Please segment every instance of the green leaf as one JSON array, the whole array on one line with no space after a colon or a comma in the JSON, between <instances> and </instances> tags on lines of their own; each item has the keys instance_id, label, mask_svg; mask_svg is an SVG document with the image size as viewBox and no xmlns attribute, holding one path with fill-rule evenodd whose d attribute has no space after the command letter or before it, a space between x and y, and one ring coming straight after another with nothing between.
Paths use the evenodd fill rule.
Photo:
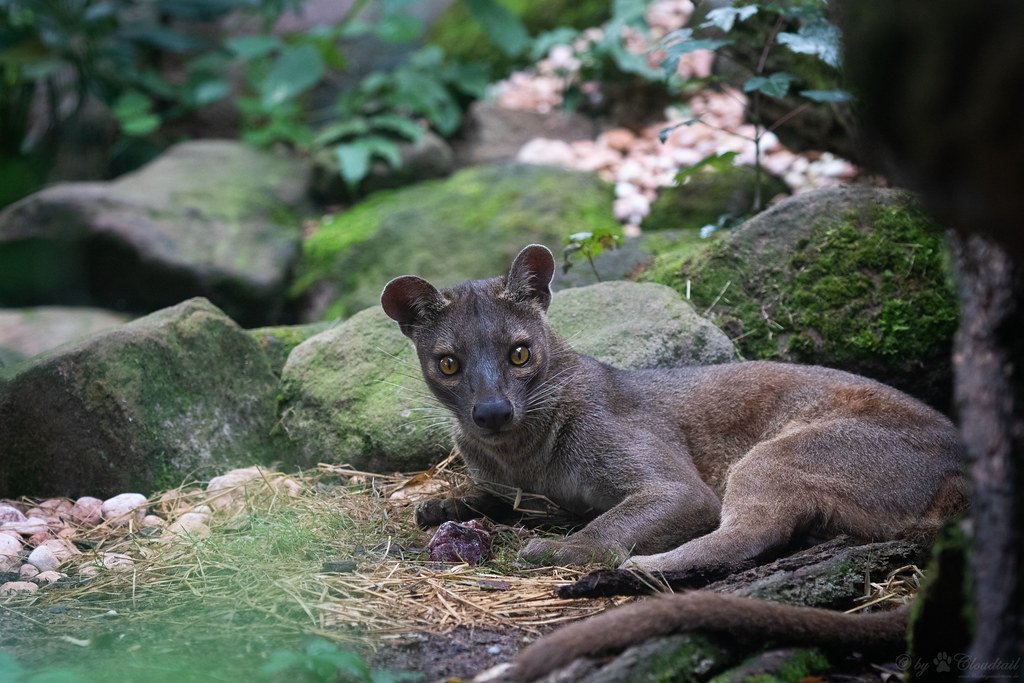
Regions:
<instances>
[{"instance_id":1,"label":"green leaf","mask_svg":"<svg viewBox=\"0 0 1024 683\"><path fill-rule=\"evenodd\" d=\"M367 134L371 128L368 122L365 118L359 117L336 122L329 125L322 129L314 139L314 145L318 147L326 146L347 137L353 137Z\"/></svg>"},{"instance_id":2,"label":"green leaf","mask_svg":"<svg viewBox=\"0 0 1024 683\"><path fill-rule=\"evenodd\" d=\"M354 189L368 174L370 164L371 152L366 146L354 143L347 143L336 146L334 152L339 168L340 175L349 187Z\"/></svg>"},{"instance_id":3,"label":"green leaf","mask_svg":"<svg viewBox=\"0 0 1024 683\"><path fill-rule=\"evenodd\" d=\"M676 72L680 58L684 55L699 50L716 50L723 46L731 44L735 41L724 39L692 39L693 30L684 28L671 33L662 40L662 44L666 57L661 64L662 68L669 77L673 76Z\"/></svg>"},{"instance_id":4,"label":"green leaf","mask_svg":"<svg viewBox=\"0 0 1024 683\"><path fill-rule=\"evenodd\" d=\"M383 130L391 132L407 139L413 142L418 142L422 139L424 132L423 128L411 119L394 114L381 114L370 117L370 125L376 130Z\"/></svg>"},{"instance_id":5,"label":"green leaf","mask_svg":"<svg viewBox=\"0 0 1024 683\"><path fill-rule=\"evenodd\" d=\"M686 179L698 172L702 169L709 168L717 171L732 166L738 153L734 151L728 151L720 154L713 154L705 158L685 169L681 169L677 174L675 179L678 184L682 184Z\"/></svg>"},{"instance_id":6,"label":"green leaf","mask_svg":"<svg viewBox=\"0 0 1024 683\"><path fill-rule=\"evenodd\" d=\"M246 36L231 38L225 41L225 46L237 56L250 59L262 57L282 48L283 44L279 38L272 36L254 35L256 36Z\"/></svg>"},{"instance_id":7,"label":"green leaf","mask_svg":"<svg viewBox=\"0 0 1024 683\"><path fill-rule=\"evenodd\" d=\"M748 79L743 85L743 92L760 92L770 97L777 98L783 98L788 92L791 84L797 79L790 74L783 72L776 72L767 77L757 76Z\"/></svg>"},{"instance_id":8,"label":"green leaf","mask_svg":"<svg viewBox=\"0 0 1024 683\"><path fill-rule=\"evenodd\" d=\"M146 136L159 128L162 122L159 116L152 112L154 102L146 95L137 91L126 91L112 104L112 111L122 130L127 136Z\"/></svg>"},{"instance_id":9,"label":"green leaf","mask_svg":"<svg viewBox=\"0 0 1024 683\"><path fill-rule=\"evenodd\" d=\"M710 10L706 15L706 19L701 25L702 28L717 28L727 33L731 31L737 21L743 21L757 13L759 9L757 5L748 5L739 7L723 7Z\"/></svg>"},{"instance_id":10,"label":"green leaf","mask_svg":"<svg viewBox=\"0 0 1024 683\"><path fill-rule=\"evenodd\" d=\"M231 93L231 87L229 83L223 80L217 79L211 79L199 83L194 89L192 93L192 98L196 106L202 107L223 99Z\"/></svg>"},{"instance_id":11,"label":"green leaf","mask_svg":"<svg viewBox=\"0 0 1024 683\"><path fill-rule=\"evenodd\" d=\"M292 99L314 86L323 76L325 69L321 56L315 46L306 44L285 48L258 86L263 106L270 108Z\"/></svg>"},{"instance_id":12,"label":"green leaf","mask_svg":"<svg viewBox=\"0 0 1024 683\"><path fill-rule=\"evenodd\" d=\"M463 0L473 18L483 29L493 43L508 56L516 56L520 54L529 46L530 38L525 26L517 16L495 0Z\"/></svg>"},{"instance_id":13,"label":"green leaf","mask_svg":"<svg viewBox=\"0 0 1024 683\"><path fill-rule=\"evenodd\" d=\"M806 90L798 92L800 95L815 102L829 102L838 103L851 101L853 98L852 94L844 90L837 89L835 90Z\"/></svg>"},{"instance_id":14,"label":"green leaf","mask_svg":"<svg viewBox=\"0 0 1024 683\"><path fill-rule=\"evenodd\" d=\"M778 42L793 52L816 56L830 66L838 68L840 61L840 32L836 26L824 18L820 18L814 21L803 24L795 34L786 32L778 34Z\"/></svg>"},{"instance_id":15,"label":"green leaf","mask_svg":"<svg viewBox=\"0 0 1024 683\"><path fill-rule=\"evenodd\" d=\"M389 14L379 18L374 27L374 34L382 41L390 43L398 43L409 42L419 37L423 31L423 23L416 17L410 14Z\"/></svg>"},{"instance_id":16,"label":"green leaf","mask_svg":"<svg viewBox=\"0 0 1024 683\"><path fill-rule=\"evenodd\" d=\"M393 168L401 164L400 153L396 144L392 141L382 137L370 136L336 146L334 152L339 165L339 173L350 189L355 189L358 185L369 173L371 161L374 156L382 157Z\"/></svg>"}]
</instances>

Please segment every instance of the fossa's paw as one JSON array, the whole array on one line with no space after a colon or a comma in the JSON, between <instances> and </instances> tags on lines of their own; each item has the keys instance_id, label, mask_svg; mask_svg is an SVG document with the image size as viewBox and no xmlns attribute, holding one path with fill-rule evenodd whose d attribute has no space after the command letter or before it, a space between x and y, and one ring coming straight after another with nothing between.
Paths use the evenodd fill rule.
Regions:
<instances>
[{"instance_id":1,"label":"fossa's paw","mask_svg":"<svg viewBox=\"0 0 1024 683\"><path fill-rule=\"evenodd\" d=\"M455 520L457 517L455 500L448 498L429 499L415 506L414 516L416 524L423 528L433 527L441 524L446 521Z\"/></svg>"},{"instance_id":2,"label":"fossa's paw","mask_svg":"<svg viewBox=\"0 0 1024 683\"><path fill-rule=\"evenodd\" d=\"M624 561L619 567L621 569L631 570L641 572L669 571L681 569L684 564L679 558L673 555L673 551L652 555L640 555L634 556Z\"/></svg>"},{"instance_id":3,"label":"fossa's paw","mask_svg":"<svg viewBox=\"0 0 1024 683\"><path fill-rule=\"evenodd\" d=\"M614 549L597 545L586 541L576 540L570 537L564 540L540 539L532 539L519 554L519 558L528 563L536 565L584 565L596 563L609 564L617 564L624 554L620 554Z\"/></svg>"}]
</instances>

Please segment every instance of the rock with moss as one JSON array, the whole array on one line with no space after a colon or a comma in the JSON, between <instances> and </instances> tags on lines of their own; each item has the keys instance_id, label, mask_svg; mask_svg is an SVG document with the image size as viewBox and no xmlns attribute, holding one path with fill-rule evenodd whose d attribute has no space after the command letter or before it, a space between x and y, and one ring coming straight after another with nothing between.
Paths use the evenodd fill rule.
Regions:
<instances>
[{"instance_id":1,"label":"rock with moss","mask_svg":"<svg viewBox=\"0 0 1024 683\"><path fill-rule=\"evenodd\" d=\"M307 339L328 329L332 323L323 321L301 325L276 326L257 328L248 331L266 356L275 375L279 376L292 350Z\"/></svg>"},{"instance_id":2,"label":"rock with moss","mask_svg":"<svg viewBox=\"0 0 1024 683\"><path fill-rule=\"evenodd\" d=\"M472 17L465 2L453 3L438 19L428 32L428 41L443 48L447 55L469 62L485 63L491 67L492 77L501 77L514 66L527 63L528 54L512 56L506 55L493 43L479 23ZM607 0L586 0L574 2L570 0L550 0L546 2L532 2L528 0L498 0L500 4L519 18L531 37L561 27L581 29L599 26L610 17L611 6Z\"/></svg>"},{"instance_id":3,"label":"rock with moss","mask_svg":"<svg viewBox=\"0 0 1024 683\"><path fill-rule=\"evenodd\" d=\"M736 341L742 354L749 359L773 359L825 365L860 373L898 387L938 407L947 408L950 400L952 339L958 322L958 309L945 236L909 195L900 191L865 187L845 187L813 191L792 197L748 221L702 253L679 264L670 253L662 254L642 279L665 283L682 292L690 281L692 297L698 309L709 310L711 319Z\"/></svg>"},{"instance_id":4,"label":"rock with moss","mask_svg":"<svg viewBox=\"0 0 1024 683\"><path fill-rule=\"evenodd\" d=\"M256 341L221 311L204 299L193 299L35 357L0 388L0 437L4 457L0 459L0 497L28 496L108 496L127 491L147 493L181 484L187 478L202 478L233 467L269 462L276 457L267 437L275 422L277 380Z\"/></svg>"},{"instance_id":5,"label":"rock with moss","mask_svg":"<svg viewBox=\"0 0 1024 683\"><path fill-rule=\"evenodd\" d=\"M729 166L720 169L697 172L687 178L686 182L675 187L661 189L652 207L650 213L643 221L643 227L648 230L679 229L699 229L707 225L731 225L755 212L755 199L759 182L761 202L765 205L776 196L789 194L789 188L781 179L765 171L762 172L760 182L754 169L746 166Z\"/></svg>"},{"instance_id":6,"label":"rock with moss","mask_svg":"<svg viewBox=\"0 0 1024 683\"><path fill-rule=\"evenodd\" d=\"M302 467L322 462L347 463L365 471L422 470L446 456L451 446L449 414L432 397L423 380L413 345L378 306L361 312L346 321L300 344L293 350L282 373L282 400L277 433ZM550 315L551 326L567 337L577 350L622 367L645 368L728 361L734 356L732 346L722 333L696 314L669 288L656 285L618 282L557 292L552 301Z\"/></svg>"},{"instance_id":7,"label":"rock with moss","mask_svg":"<svg viewBox=\"0 0 1024 683\"><path fill-rule=\"evenodd\" d=\"M235 142L208 140L178 144L148 166L110 182L70 183L55 185L30 196L0 212L0 262L6 264L0 276L0 306L24 306L44 304L96 304L119 310L148 312L197 295L205 295L245 326L275 322L285 302L289 274L299 253L300 225L296 213L303 205L307 188L306 165L290 158L256 150Z\"/></svg>"},{"instance_id":8,"label":"rock with moss","mask_svg":"<svg viewBox=\"0 0 1024 683\"><path fill-rule=\"evenodd\" d=\"M802 681L818 679L831 672L829 658L819 648L787 648L785 649L772 649L757 653L738 665L711 678L711 683L798 683Z\"/></svg>"},{"instance_id":9,"label":"rock with moss","mask_svg":"<svg viewBox=\"0 0 1024 683\"><path fill-rule=\"evenodd\" d=\"M308 308L307 317L344 317L379 303L380 290L389 279L402 274L417 274L443 287L465 279L488 277L504 271L525 243L541 243L558 249L567 234L604 228L618 229L611 212L612 189L595 175L536 166L514 165L510 166L482 166L466 169L445 180L428 181L406 188L378 193L348 210L325 220L305 242L303 262L293 292L314 304Z\"/></svg>"}]
</instances>

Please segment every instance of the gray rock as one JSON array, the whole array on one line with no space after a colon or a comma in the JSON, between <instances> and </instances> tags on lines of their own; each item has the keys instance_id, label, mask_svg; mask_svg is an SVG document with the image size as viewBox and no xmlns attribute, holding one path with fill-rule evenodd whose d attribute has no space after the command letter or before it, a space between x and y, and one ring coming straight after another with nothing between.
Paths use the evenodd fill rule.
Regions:
<instances>
[{"instance_id":1,"label":"gray rock","mask_svg":"<svg viewBox=\"0 0 1024 683\"><path fill-rule=\"evenodd\" d=\"M736 358L734 347L724 333L707 320L699 315L669 287L655 284L614 281L561 291L553 299L549 312L549 319L553 327L572 343L576 350L618 367L633 368L667 368L728 362Z\"/></svg>"},{"instance_id":2,"label":"gray rock","mask_svg":"<svg viewBox=\"0 0 1024 683\"><path fill-rule=\"evenodd\" d=\"M0 309L0 347L16 352L24 357L30 357L69 342L84 338L128 321L125 315L101 309L53 306L19 309Z\"/></svg>"},{"instance_id":3,"label":"gray rock","mask_svg":"<svg viewBox=\"0 0 1024 683\"><path fill-rule=\"evenodd\" d=\"M506 109L494 102L478 101L469 108L463 126L463 138L456 148L456 158L460 166L514 161L521 148L533 139L542 138L572 141L593 139L599 131L595 121L580 113L560 111L543 114L529 111Z\"/></svg>"},{"instance_id":4,"label":"gray rock","mask_svg":"<svg viewBox=\"0 0 1024 683\"><path fill-rule=\"evenodd\" d=\"M32 359L0 389L0 443L4 443L4 457L0 459L0 496L110 496L127 490L145 493L179 485L185 477L200 477L235 465L269 461L273 456L266 438L275 421L276 378L256 342L218 309L204 299L193 299Z\"/></svg>"},{"instance_id":5,"label":"gray rock","mask_svg":"<svg viewBox=\"0 0 1024 683\"><path fill-rule=\"evenodd\" d=\"M369 471L416 470L426 468L450 451L449 414L434 401L424 382L412 344L377 306L301 343L292 352L283 371L280 434L295 446L297 464L307 467L319 461L345 463ZM670 288L617 281L556 293L551 308L550 321L580 352L594 355L622 367L647 368L727 361L733 357L732 346L722 333L694 313Z\"/></svg>"},{"instance_id":6,"label":"gray rock","mask_svg":"<svg viewBox=\"0 0 1024 683\"><path fill-rule=\"evenodd\" d=\"M0 212L0 262L14 264L0 279L0 305L76 304L148 312L192 296L205 295L246 325L273 322L282 310L289 271L298 255L300 232L299 219L292 213L304 204L308 173L303 163L227 141L208 140L178 144L144 168L110 182L68 183L48 187Z\"/></svg>"}]
</instances>

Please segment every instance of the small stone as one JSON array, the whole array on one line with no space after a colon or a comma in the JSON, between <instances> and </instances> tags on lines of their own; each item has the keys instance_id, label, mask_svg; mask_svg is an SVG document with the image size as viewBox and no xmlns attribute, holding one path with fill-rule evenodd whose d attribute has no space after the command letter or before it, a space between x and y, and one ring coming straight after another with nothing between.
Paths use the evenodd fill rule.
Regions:
<instances>
[{"instance_id":1,"label":"small stone","mask_svg":"<svg viewBox=\"0 0 1024 683\"><path fill-rule=\"evenodd\" d=\"M155 515L146 515L141 522L141 526L145 528L158 528L166 526L166 521L160 517Z\"/></svg>"},{"instance_id":2,"label":"small stone","mask_svg":"<svg viewBox=\"0 0 1024 683\"><path fill-rule=\"evenodd\" d=\"M23 581L12 581L0 585L0 596L8 596L20 593L33 593L37 591L38 587L35 583Z\"/></svg>"},{"instance_id":3,"label":"small stone","mask_svg":"<svg viewBox=\"0 0 1024 683\"><path fill-rule=\"evenodd\" d=\"M88 496L84 496L76 500L70 512L70 519L81 526L90 527L94 527L103 520L102 511L103 500Z\"/></svg>"},{"instance_id":4,"label":"small stone","mask_svg":"<svg viewBox=\"0 0 1024 683\"><path fill-rule=\"evenodd\" d=\"M100 573L100 568L93 564L88 564L90 565L85 565L79 568L77 573L79 577L90 578L94 577Z\"/></svg>"},{"instance_id":5,"label":"small stone","mask_svg":"<svg viewBox=\"0 0 1024 683\"><path fill-rule=\"evenodd\" d=\"M167 532L172 535L185 537L204 538L208 537L211 533L208 524L209 516L202 513L190 512L182 515L167 527Z\"/></svg>"},{"instance_id":6,"label":"small stone","mask_svg":"<svg viewBox=\"0 0 1024 683\"><path fill-rule=\"evenodd\" d=\"M23 520L4 522L0 526L4 530L13 531L22 535L31 535L43 531L47 531L48 525L44 519L36 517L29 517Z\"/></svg>"},{"instance_id":7,"label":"small stone","mask_svg":"<svg viewBox=\"0 0 1024 683\"><path fill-rule=\"evenodd\" d=\"M21 562L20 557L22 547L22 543L18 537L5 534L0 534L0 571L11 571Z\"/></svg>"},{"instance_id":8,"label":"small stone","mask_svg":"<svg viewBox=\"0 0 1024 683\"><path fill-rule=\"evenodd\" d=\"M263 484L264 475L270 471L258 466L232 470L222 475L212 478L209 482L206 489L208 503L213 509L220 510L237 507L241 504L234 494L237 491L243 491L250 484Z\"/></svg>"},{"instance_id":9,"label":"small stone","mask_svg":"<svg viewBox=\"0 0 1024 683\"><path fill-rule=\"evenodd\" d=\"M127 525L131 523L139 524L147 513L147 499L144 495L137 493L123 493L103 501L101 508L102 518L115 526Z\"/></svg>"},{"instance_id":10,"label":"small stone","mask_svg":"<svg viewBox=\"0 0 1024 683\"><path fill-rule=\"evenodd\" d=\"M79 535L79 530L75 528L71 527L66 527L57 532L57 537L70 540L74 538Z\"/></svg>"},{"instance_id":11,"label":"small stone","mask_svg":"<svg viewBox=\"0 0 1024 683\"><path fill-rule=\"evenodd\" d=\"M134 567L134 561L130 556L119 553L105 553L102 558L102 563L105 568L111 571L118 572L131 571Z\"/></svg>"},{"instance_id":12,"label":"small stone","mask_svg":"<svg viewBox=\"0 0 1024 683\"><path fill-rule=\"evenodd\" d=\"M26 563L22 565L19 571L19 575L21 579L25 580L29 580L35 577L40 573L37 567L31 564Z\"/></svg>"},{"instance_id":13,"label":"small stone","mask_svg":"<svg viewBox=\"0 0 1024 683\"><path fill-rule=\"evenodd\" d=\"M28 538L28 545L35 547L41 545L45 542L54 538L53 534L48 529L34 533Z\"/></svg>"},{"instance_id":14,"label":"small stone","mask_svg":"<svg viewBox=\"0 0 1024 683\"><path fill-rule=\"evenodd\" d=\"M62 563L74 556L80 554L78 550L68 541L64 539L54 538L45 541L37 547L45 547L52 551L56 558Z\"/></svg>"},{"instance_id":15,"label":"small stone","mask_svg":"<svg viewBox=\"0 0 1024 683\"><path fill-rule=\"evenodd\" d=\"M52 584L67 576L67 574L51 570L51 571L40 572L33 579L36 584L41 585L47 585Z\"/></svg>"},{"instance_id":16,"label":"small stone","mask_svg":"<svg viewBox=\"0 0 1024 683\"><path fill-rule=\"evenodd\" d=\"M0 504L0 523L11 522L24 522L27 518L21 510L10 505Z\"/></svg>"},{"instance_id":17,"label":"small stone","mask_svg":"<svg viewBox=\"0 0 1024 683\"><path fill-rule=\"evenodd\" d=\"M628 151L636 139L636 135L630 130L623 128L617 128L606 131L598 138L604 141L609 148L622 152Z\"/></svg>"},{"instance_id":18,"label":"small stone","mask_svg":"<svg viewBox=\"0 0 1024 683\"><path fill-rule=\"evenodd\" d=\"M50 548L44 545L41 545L33 550L29 555L28 562L38 568L42 572L59 569L61 562Z\"/></svg>"},{"instance_id":19,"label":"small stone","mask_svg":"<svg viewBox=\"0 0 1024 683\"><path fill-rule=\"evenodd\" d=\"M213 510L210 506L206 505L197 505L189 512L200 514L204 514L208 516L212 515Z\"/></svg>"}]
</instances>

